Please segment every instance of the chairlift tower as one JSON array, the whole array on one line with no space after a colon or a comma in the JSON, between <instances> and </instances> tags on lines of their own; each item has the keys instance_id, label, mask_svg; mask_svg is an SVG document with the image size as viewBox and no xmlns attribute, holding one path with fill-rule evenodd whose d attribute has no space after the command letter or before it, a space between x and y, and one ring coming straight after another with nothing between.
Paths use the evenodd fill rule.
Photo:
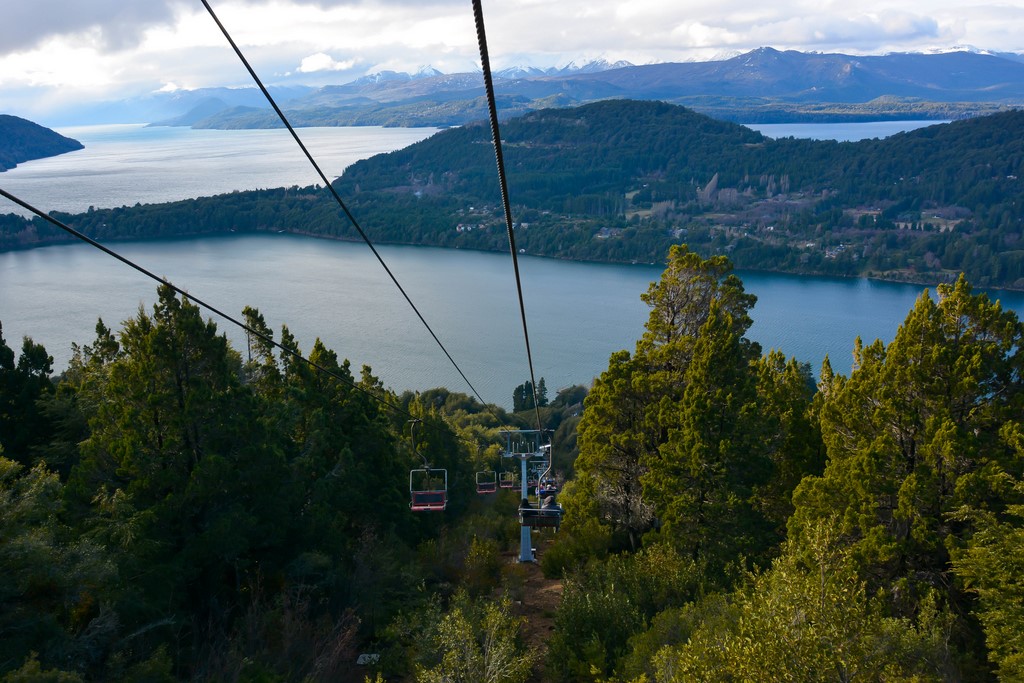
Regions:
<instances>
[{"instance_id":1,"label":"chairlift tower","mask_svg":"<svg viewBox=\"0 0 1024 683\"><path fill-rule=\"evenodd\" d=\"M546 462L544 474L551 470L550 444L543 444L544 432L537 430L516 430L506 432L507 442L503 457L520 460L520 484L522 501L529 501L530 494L529 485L529 463ZM537 523L538 519L532 516L529 521L524 521L522 507L520 511L521 523L521 532L519 562L534 562L536 558L532 545L531 530L533 526L558 526ZM538 472L538 482L545 475ZM555 522L560 521L560 508ZM541 502L538 498L538 509Z\"/></svg>"}]
</instances>

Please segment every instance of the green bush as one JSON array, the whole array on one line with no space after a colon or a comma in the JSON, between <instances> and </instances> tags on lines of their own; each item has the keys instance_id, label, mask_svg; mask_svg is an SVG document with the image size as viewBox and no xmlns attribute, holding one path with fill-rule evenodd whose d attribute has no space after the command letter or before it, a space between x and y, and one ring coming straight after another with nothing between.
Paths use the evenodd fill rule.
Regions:
<instances>
[{"instance_id":1,"label":"green bush","mask_svg":"<svg viewBox=\"0 0 1024 683\"><path fill-rule=\"evenodd\" d=\"M461 591L454 597L452 607L439 623L433 638L433 659L439 663L429 668L417 666L416 681L420 683L524 683L531 672L534 656L521 645L519 634L522 620L512 615L507 601L496 602L488 600L473 602Z\"/></svg>"},{"instance_id":2,"label":"green bush","mask_svg":"<svg viewBox=\"0 0 1024 683\"><path fill-rule=\"evenodd\" d=\"M562 681L592 681L610 674L616 661L624 654L630 637L644 628L643 615L626 594L611 586L594 589L576 580L567 580L561 603L555 618L555 631L550 643L547 671Z\"/></svg>"},{"instance_id":3,"label":"green bush","mask_svg":"<svg viewBox=\"0 0 1024 683\"><path fill-rule=\"evenodd\" d=\"M569 572L580 568L594 558L600 559L606 556L611 543L611 531L596 520L591 518L574 527L566 533L560 533L553 544L547 548L540 558L540 565L545 576L549 578L560 578Z\"/></svg>"},{"instance_id":4,"label":"green bush","mask_svg":"<svg viewBox=\"0 0 1024 683\"><path fill-rule=\"evenodd\" d=\"M501 572L501 559L497 542L491 539L482 539L474 537L470 545L465 562L464 575L462 584L473 597L487 594L494 590L499 584Z\"/></svg>"}]
</instances>

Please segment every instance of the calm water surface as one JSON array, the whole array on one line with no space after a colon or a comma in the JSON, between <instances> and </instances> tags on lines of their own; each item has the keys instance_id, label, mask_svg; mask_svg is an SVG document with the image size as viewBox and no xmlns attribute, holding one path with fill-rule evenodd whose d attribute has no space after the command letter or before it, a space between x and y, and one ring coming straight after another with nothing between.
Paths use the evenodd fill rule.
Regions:
<instances>
[{"instance_id":1,"label":"calm water surface","mask_svg":"<svg viewBox=\"0 0 1024 683\"><path fill-rule=\"evenodd\" d=\"M115 249L228 313L239 315L245 304L259 308L276 333L286 323L307 352L317 337L356 366L369 364L386 385L398 390L445 386L460 391L469 391L364 245L285 235L255 235L173 241L120 243ZM485 400L509 405L513 388L528 377L512 271L507 255L430 248L381 246L382 255L433 328ZM605 369L611 352L632 347L642 332L648 310L638 297L661 272L655 267L576 263L524 257L521 264L536 374L552 390L578 383L587 384ZM73 342L90 343L98 316L113 327L155 301L155 285L135 271L85 245L67 245L0 254L0 320L9 345L18 347L24 334L45 345L59 370L67 364ZM741 272L746 288L758 296L750 336L767 348L778 348L817 369L827 353L837 371L849 373L854 338L891 340L922 288L890 283ZM998 295L1006 306L1024 312L1024 294L1004 291ZM237 349L244 350L244 333L218 320Z\"/></svg>"},{"instance_id":2,"label":"calm water surface","mask_svg":"<svg viewBox=\"0 0 1024 683\"><path fill-rule=\"evenodd\" d=\"M775 139L789 137L823 140L852 141L875 138L885 138L901 132L909 131L924 127L948 123L948 121L919 120L898 121L827 123L789 123L767 124L742 124L770 138Z\"/></svg>"},{"instance_id":3,"label":"calm water surface","mask_svg":"<svg viewBox=\"0 0 1024 683\"><path fill-rule=\"evenodd\" d=\"M260 130L197 130L181 127L147 127L138 123L58 129L61 134L80 140L86 149L22 164L0 175L0 187L44 211L82 212L93 206L100 208L171 201L243 190L323 184L286 129ZM348 165L371 156L400 149L432 135L436 128L335 127L297 129L299 135L328 178L338 177ZM0 198L0 213L27 213L4 198Z\"/></svg>"}]
</instances>

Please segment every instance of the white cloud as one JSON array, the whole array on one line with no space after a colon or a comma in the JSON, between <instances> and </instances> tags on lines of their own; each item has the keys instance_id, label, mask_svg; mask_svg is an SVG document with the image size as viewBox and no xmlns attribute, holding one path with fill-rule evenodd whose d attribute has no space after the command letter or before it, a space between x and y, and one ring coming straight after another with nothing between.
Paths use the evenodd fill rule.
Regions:
<instances>
[{"instance_id":1,"label":"white cloud","mask_svg":"<svg viewBox=\"0 0 1024 683\"><path fill-rule=\"evenodd\" d=\"M524 64L543 67L600 57L641 63L713 58L761 47L867 54L969 45L996 51L1024 50L1024 4L996 4L989 0L924 0L900 4L879 0L775 0L772 4L750 0L558 0L490 0L483 6L493 68ZM35 101L46 102L56 89L83 99L152 92L173 83L182 88L250 85L248 76L203 7L191 0L6 0L0 27L0 101L7 103L35 89ZM211 0L215 11L265 81L321 85L350 78L348 71L389 69L412 72L425 63L447 72L472 70L479 59L471 7L465 0Z\"/></svg>"},{"instance_id":2,"label":"white cloud","mask_svg":"<svg viewBox=\"0 0 1024 683\"><path fill-rule=\"evenodd\" d=\"M172 22L178 2L174 0L91 0L84 2L77 0L14 0L4 3L3 20L0 24L0 54L34 48L49 37L91 34L98 45L110 50L124 49L136 44L143 28Z\"/></svg>"},{"instance_id":3,"label":"white cloud","mask_svg":"<svg viewBox=\"0 0 1024 683\"><path fill-rule=\"evenodd\" d=\"M722 27L710 26L701 22L689 22L680 25L673 29L672 37L678 40L680 47L693 48L719 48L725 46L734 45L741 42L742 36Z\"/></svg>"},{"instance_id":4,"label":"white cloud","mask_svg":"<svg viewBox=\"0 0 1024 683\"><path fill-rule=\"evenodd\" d=\"M113 82L119 65L117 61L103 56L90 47L71 45L53 37L35 50L7 55L0 59L0 88L11 86L62 87L68 86L78 88L102 87Z\"/></svg>"},{"instance_id":5,"label":"white cloud","mask_svg":"<svg viewBox=\"0 0 1024 683\"><path fill-rule=\"evenodd\" d=\"M324 71L342 71L350 69L356 64L356 60L352 59L341 61L337 61L327 54L320 52L302 59L301 63L297 70L299 73L312 73Z\"/></svg>"}]
</instances>

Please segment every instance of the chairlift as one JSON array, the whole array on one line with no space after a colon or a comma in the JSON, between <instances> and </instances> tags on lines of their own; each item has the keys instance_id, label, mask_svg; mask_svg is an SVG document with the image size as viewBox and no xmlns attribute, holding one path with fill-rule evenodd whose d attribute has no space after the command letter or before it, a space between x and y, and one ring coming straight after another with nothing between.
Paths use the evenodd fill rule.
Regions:
<instances>
[{"instance_id":1,"label":"chairlift","mask_svg":"<svg viewBox=\"0 0 1024 683\"><path fill-rule=\"evenodd\" d=\"M476 485L478 494L492 494L496 492L498 485L497 473L494 471L482 471L476 473Z\"/></svg>"},{"instance_id":2,"label":"chairlift","mask_svg":"<svg viewBox=\"0 0 1024 683\"><path fill-rule=\"evenodd\" d=\"M554 501L553 497L548 497L540 507L533 507L527 498L522 500L519 509L520 526L534 528L550 528L559 529L564 509Z\"/></svg>"},{"instance_id":3,"label":"chairlift","mask_svg":"<svg viewBox=\"0 0 1024 683\"><path fill-rule=\"evenodd\" d=\"M426 511L445 511L447 503L447 469L422 468L410 470L410 509L417 512Z\"/></svg>"},{"instance_id":4,"label":"chairlift","mask_svg":"<svg viewBox=\"0 0 1024 683\"><path fill-rule=\"evenodd\" d=\"M518 478L514 472L500 472L499 487L503 489L514 489L519 488L520 484Z\"/></svg>"},{"instance_id":5,"label":"chairlift","mask_svg":"<svg viewBox=\"0 0 1024 683\"><path fill-rule=\"evenodd\" d=\"M424 466L418 469L411 469L409 477L410 501L410 509L415 512L434 511L445 511L447 504L447 469L432 468L424 455L419 452L416 447L415 428L420 422L418 418L409 421L413 452L423 460Z\"/></svg>"},{"instance_id":6,"label":"chairlift","mask_svg":"<svg viewBox=\"0 0 1024 683\"><path fill-rule=\"evenodd\" d=\"M558 483L555 479L548 477L541 479L538 489L538 494L542 499L548 496L555 495L560 491L560 487Z\"/></svg>"}]
</instances>

